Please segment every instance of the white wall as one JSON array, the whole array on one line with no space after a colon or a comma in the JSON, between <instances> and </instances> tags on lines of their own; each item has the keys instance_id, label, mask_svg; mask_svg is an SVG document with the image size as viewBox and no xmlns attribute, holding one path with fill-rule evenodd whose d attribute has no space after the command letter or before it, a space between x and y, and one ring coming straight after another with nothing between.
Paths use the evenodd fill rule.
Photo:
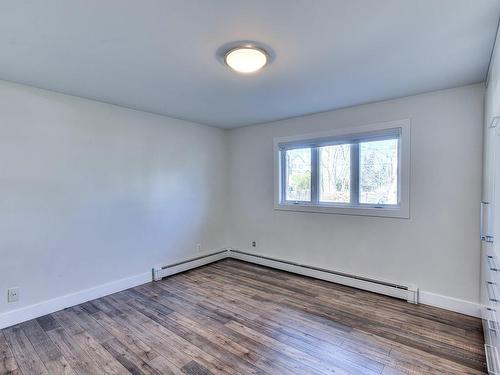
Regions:
<instances>
[{"instance_id":1,"label":"white wall","mask_svg":"<svg viewBox=\"0 0 500 375\"><path fill-rule=\"evenodd\" d=\"M480 84L383 102L365 105L265 124L230 130L231 219L230 242L235 249L253 251L279 258L382 280L405 284L416 284L421 290L474 302L479 300L479 202L481 197L482 131L484 85ZM410 219L399 219L278 211L273 209L273 138L401 119L411 118L411 166ZM251 249L251 240L257 241L257 249Z\"/></svg>"},{"instance_id":2,"label":"white wall","mask_svg":"<svg viewBox=\"0 0 500 375\"><path fill-rule=\"evenodd\" d=\"M227 132L223 130L0 81L0 313L149 271L153 265L169 263L197 255L196 244L200 243L203 249L212 251L227 246L225 219L227 196ZM8 287L20 287L21 302L7 304L6 296Z\"/></svg>"},{"instance_id":3,"label":"white wall","mask_svg":"<svg viewBox=\"0 0 500 375\"><path fill-rule=\"evenodd\" d=\"M492 55L489 68L485 96L485 106L484 110L485 114L484 141L483 176L483 199L488 202L492 202L493 198L494 174L494 146L496 133L496 129L491 128L494 118L500 116L500 29L496 37L496 41Z\"/></svg>"},{"instance_id":4,"label":"white wall","mask_svg":"<svg viewBox=\"0 0 500 375\"><path fill-rule=\"evenodd\" d=\"M481 191L482 124L484 85L475 85L227 131L0 81L0 318L10 311L124 278L147 274L153 265L170 263L197 255L197 242L207 252L230 246L235 248L349 273L406 284L416 284L422 290L474 302L478 301L479 259L478 203ZM400 119L412 120L411 220L278 211L273 209L273 138ZM8 287L21 287L21 302L6 304L6 292ZM257 250L250 247L251 240L257 241ZM32 315L43 310L30 309ZM9 321L17 320L13 311Z\"/></svg>"},{"instance_id":5,"label":"white wall","mask_svg":"<svg viewBox=\"0 0 500 375\"><path fill-rule=\"evenodd\" d=\"M500 209L499 198L500 189L494 187L499 186L500 168L500 163L498 162L500 149L500 125L495 121L500 115L500 31L497 31L496 40L490 63L486 86L485 99L485 111L483 150L483 174L482 201L490 203L483 206L484 211L482 235L492 236L497 240L500 234ZM482 261L481 290L481 302L485 305L490 303L488 290L486 282L490 281L495 271L490 271L488 264L488 257L494 254L497 258L500 254L500 249L498 246L498 240L492 242L482 241L482 253L481 257Z\"/></svg>"}]
</instances>

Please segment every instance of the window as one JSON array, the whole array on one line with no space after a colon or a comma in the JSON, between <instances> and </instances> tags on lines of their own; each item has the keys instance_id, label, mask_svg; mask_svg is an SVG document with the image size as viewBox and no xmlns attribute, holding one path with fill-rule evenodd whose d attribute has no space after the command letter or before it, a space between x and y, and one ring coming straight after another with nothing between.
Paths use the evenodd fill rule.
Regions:
<instances>
[{"instance_id":1,"label":"window","mask_svg":"<svg viewBox=\"0 0 500 375\"><path fill-rule=\"evenodd\" d=\"M287 169L286 174L286 186L287 184L286 197L286 201L311 201L311 151L310 147L305 149L295 149L286 151L286 165Z\"/></svg>"},{"instance_id":2,"label":"window","mask_svg":"<svg viewBox=\"0 0 500 375\"><path fill-rule=\"evenodd\" d=\"M350 203L350 185L351 167L350 163L351 159L351 144L341 144L339 145L323 146L318 148L319 166L319 201L333 203Z\"/></svg>"},{"instance_id":3,"label":"window","mask_svg":"<svg viewBox=\"0 0 500 375\"><path fill-rule=\"evenodd\" d=\"M275 208L287 210L397 217L409 217L409 119L354 129L343 129L328 133L296 137L287 137L275 139L276 170Z\"/></svg>"},{"instance_id":4,"label":"window","mask_svg":"<svg viewBox=\"0 0 500 375\"><path fill-rule=\"evenodd\" d=\"M359 203L363 204L394 205L398 204L398 154L399 138L376 141L359 142Z\"/></svg>"}]
</instances>

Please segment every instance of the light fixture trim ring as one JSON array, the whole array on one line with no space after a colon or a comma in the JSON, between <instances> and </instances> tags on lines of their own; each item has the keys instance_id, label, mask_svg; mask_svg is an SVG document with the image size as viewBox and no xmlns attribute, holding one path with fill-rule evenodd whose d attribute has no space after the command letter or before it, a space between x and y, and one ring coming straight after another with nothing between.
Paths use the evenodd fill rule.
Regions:
<instances>
[{"instance_id":1,"label":"light fixture trim ring","mask_svg":"<svg viewBox=\"0 0 500 375\"><path fill-rule=\"evenodd\" d=\"M216 52L216 56L219 61L223 65L227 68L236 73L244 75L251 75L260 72L274 61L275 57L274 51L268 46L264 44L259 42L249 41L235 41L227 43L221 46ZM227 63L227 58L230 53L235 51L239 49L251 49L256 50L260 52L265 56L266 60L265 64L260 68L253 72L246 73L237 71Z\"/></svg>"}]
</instances>

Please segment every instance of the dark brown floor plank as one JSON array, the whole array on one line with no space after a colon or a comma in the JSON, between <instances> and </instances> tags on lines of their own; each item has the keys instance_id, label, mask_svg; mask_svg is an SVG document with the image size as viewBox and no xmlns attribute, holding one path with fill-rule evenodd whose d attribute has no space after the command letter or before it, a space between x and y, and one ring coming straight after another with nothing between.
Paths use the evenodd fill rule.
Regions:
<instances>
[{"instance_id":1,"label":"dark brown floor plank","mask_svg":"<svg viewBox=\"0 0 500 375\"><path fill-rule=\"evenodd\" d=\"M452 346L448 344L454 340L449 338L448 343L441 339L446 338L446 333L438 334L441 340L437 341L430 338L422 337L423 327L418 327L418 334L412 334L411 329L407 332L402 332L402 323L395 323L397 320L392 317L390 324L383 325L379 323L385 316L376 315L373 311L364 311L360 308L360 304L352 305L348 311L340 307L337 300L334 306L329 307L324 301L318 302L313 299L308 304L300 295L290 300L287 294L280 285L276 289L273 284L265 290L260 289L261 282L250 283L247 281L239 285L258 291L259 289L261 294L268 295L272 298L272 290L282 296L287 296L282 303L294 306L298 309L305 309L309 314L313 314L327 319L345 323L363 329L372 334L375 329L379 336L391 337L396 342L406 344L424 351L439 351L442 356L473 367L477 369L482 369L484 365L484 357L480 346L475 345L476 350L469 351L462 349L468 344L456 345ZM228 282L236 282L235 275L239 272L231 272L227 270L222 270L221 267L215 267L208 271L221 277L226 278ZM380 319L373 319L374 316ZM244 276L247 280L250 278Z\"/></svg>"},{"instance_id":2,"label":"dark brown floor plank","mask_svg":"<svg viewBox=\"0 0 500 375\"><path fill-rule=\"evenodd\" d=\"M87 351L80 346L79 341L80 343L84 340L83 333L80 333L76 335L70 335L62 328L57 328L46 332L47 334L57 346L73 369L79 374L83 375L102 374L106 374L106 369L99 366L92 358Z\"/></svg>"},{"instance_id":3,"label":"dark brown floor plank","mask_svg":"<svg viewBox=\"0 0 500 375\"><path fill-rule=\"evenodd\" d=\"M124 292L119 294L109 297L109 301L126 313L114 318L122 324L132 329L137 336L156 348L180 368L192 360L196 361L215 373L228 374L234 373L230 365L220 361L184 339L168 330L160 324L143 315L135 309L129 307L130 300Z\"/></svg>"},{"instance_id":4,"label":"dark brown floor plank","mask_svg":"<svg viewBox=\"0 0 500 375\"><path fill-rule=\"evenodd\" d=\"M86 317L83 309L76 307L61 311L55 314L60 324L65 330L71 334L71 337L80 348L85 351L92 360L100 368L102 373L115 375L124 373L127 371L116 358L108 352L104 346L104 343L115 338L92 318Z\"/></svg>"},{"instance_id":5,"label":"dark brown floor plank","mask_svg":"<svg viewBox=\"0 0 500 375\"><path fill-rule=\"evenodd\" d=\"M329 337L329 341L320 341L309 335L306 331L300 332L293 328L283 327L278 323L263 317L269 315L267 311L261 311L264 316L260 316L257 323L236 317L234 319L248 325L250 324L253 328L258 330L269 336L287 343L300 350L305 350L324 361L327 362L331 360L338 364L344 362L350 364L350 359L355 359L357 363L351 363L351 367L357 366L361 361L365 367L376 372L380 371L384 366L369 359L364 359L352 353L348 354L341 348L330 343L332 336ZM362 373L369 370L361 369L357 369L355 372ZM248 306L254 310L260 311L257 306ZM297 325L293 324L294 328ZM228 314L232 313L228 311ZM321 349L317 349L319 346Z\"/></svg>"},{"instance_id":6,"label":"dark brown floor plank","mask_svg":"<svg viewBox=\"0 0 500 375\"><path fill-rule=\"evenodd\" d=\"M20 325L20 327L28 338L40 358L51 375L66 374L70 374L74 375L75 373L57 346L52 341L36 320L31 320Z\"/></svg>"},{"instance_id":7,"label":"dark brown floor plank","mask_svg":"<svg viewBox=\"0 0 500 375\"><path fill-rule=\"evenodd\" d=\"M5 338L4 334L0 331L0 375L3 375L19 373L18 366L13 354Z\"/></svg>"},{"instance_id":8,"label":"dark brown floor plank","mask_svg":"<svg viewBox=\"0 0 500 375\"><path fill-rule=\"evenodd\" d=\"M234 260L226 260L92 301L0 331L0 375L7 374L80 374L256 374L260 375L293 374L323 375L332 373L361 375L428 374L450 375L463 374L485 374L485 364L481 320L425 305L412 305L400 300L344 286Z\"/></svg>"},{"instance_id":9,"label":"dark brown floor plank","mask_svg":"<svg viewBox=\"0 0 500 375\"><path fill-rule=\"evenodd\" d=\"M130 350L126 346L122 344L116 339L110 339L103 343L102 344L105 349L125 368L132 374L149 375L160 375L160 373L153 368L148 364L137 356Z\"/></svg>"},{"instance_id":10,"label":"dark brown floor plank","mask_svg":"<svg viewBox=\"0 0 500 375\"><path fill-rule=\"evenodd\" d=\"M23 331L19 326L15 326L5 329L3 332L8 343L17 362L20 371L25 374L42 375L49 374L46 367L36 352L33 346Z\"/></svg>"},{"instance_id":11,"label":"dark brown floor plank","mask_svg":"<svg viewBox=\"0 0 500 375\"><path fill-rule=\"evenodd\" d=\"M185 374L192 375L208 375L212 374L210 371L195 361L192 361L187 364L181 369Z\"/></svg>"}]
</instances>

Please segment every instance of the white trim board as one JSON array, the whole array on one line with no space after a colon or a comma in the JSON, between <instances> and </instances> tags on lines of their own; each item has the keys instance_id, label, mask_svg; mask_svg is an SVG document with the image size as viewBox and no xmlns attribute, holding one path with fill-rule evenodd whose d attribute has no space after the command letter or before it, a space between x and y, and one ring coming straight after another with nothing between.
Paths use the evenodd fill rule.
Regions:
<instances>
[{"instance_id":1,"label":"white trim board","mask_svg":"<svg viewBox=\"0 0 500 375\"><path fill-rule=\"evenodd\" d=\"M405 300L411 303L418 303L418 291L414 286L407 289L391 283L384 283L373 281L367 279L351 277L347 275L339 274L329 270L323 270L308 266L290 263L283 260L274 259L260 254L252 254L236 250L230 252L230 257L236 259L258 264L286 271L311 277L352 287L377 293Z\"/></svg>"},{"instance_id":2,"label":"white trim board","mask_svg":"<svg viewBox=\"0 0 500 375\"><path fill-rule=\"evenodd\" d=\"M270 259L270 257L262 258L262 254L239 253L230 249L222 249L217 252L156 269L157 277L161 278L192 269L226 258L233 258L265 266L332 282L399 298L407 300L409 290L390 288L366 281L321 271L294 264L285 263ZM152 272L146 272L130 277L121 279L38 303L2 313L0 313L0 329L1 329L95 299L150 282L152 278ZM418 291L419 303L437 307L475 317L480 317L480 304L455 298L424 291Z\"/></svg>"},{"instance_id":3,"label":"white trim board","mask_svg":"<svg viewBox=\"0 0 500 375\"><path fill-rule=\"evenodd\" d=\"M379 285L361 280L354 279L331 274L291 264L283 263L269 259L267 255L255 253L253 257L251 253L245 252L239 253L237 249L232 249L235 251L229 251L229 257L286 271L353 287L403 299L407 299L407 290L398 291L393 288L385 288ZM481 308L480 304L456 298L419 290L418 293L418 303L424 304L467 315L475 317L481 318Z\"/></svg>"},{"instance_id":4,"label":"white trim board","mask_svg":"<svg viewBox=\"0 0 500 375\"><path fill-rule=\"evenodd\" d=\"M16 309L5 312L0 314L0 329L4 328L30 320L73 306L108 295L127 289L152 281L151 272L146 272L130 277L121 279L72 293Z\"/></svg>"},{"instance_id":5,"label":"white trim board","mask_svg":"<svg viewBox=\"0 0 500 375\"><path fill-rule=\"evenodd\" d=\"M452 297L446 296L424 291L420 291L419 296L419 303L440 308L479 318L481 318L481 306L480 304Z\"/></svg>"},{"instance_id":6,"label":"white trim board","mask_svg":"<svg viewBox=\"0 0 500 375\"><path fill-rule=\"evenodd\" d=\"M90 288L23 307L5 312L0 314L0 329L1 329L33 319L73 306L144 284L152 281L155 276L161 278L202 266L228 257L228 249L222 249L217 252L206 254L196 258L192 258L167 266L154 269L153 272L147 272L126 278L114 281Z\"/></svg>"}]
</instances>

